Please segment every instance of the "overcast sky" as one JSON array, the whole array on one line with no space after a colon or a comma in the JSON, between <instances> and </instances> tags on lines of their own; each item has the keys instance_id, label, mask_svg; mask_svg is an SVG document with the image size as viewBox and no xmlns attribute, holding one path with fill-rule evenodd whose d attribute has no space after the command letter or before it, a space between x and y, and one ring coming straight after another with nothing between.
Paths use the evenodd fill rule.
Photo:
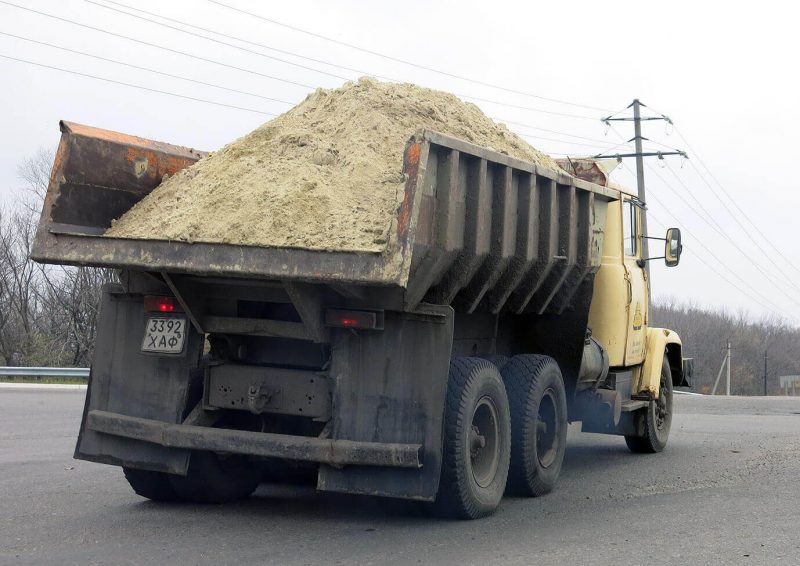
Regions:
<instances>
[{"instance_id":1,"label":"overcast sky","mask_svg":"<svg viewBox=\"0 0 800 566\"><path fill-rule=\"evenodd\" d=\"M591 155L632 137L632 124L618 121L609 132L599 119L628 105L636 96L651 109L649 115L664 113L674 120L674 131L658 120L644 124L645 147L666 150L666 146L688 150L691 160L651 158L646 172L651 234L660 236L667 226L684 226L685 252L680 267L669 269L654 261L652 286L657 297L670 295L705 306L745 311L755 318L776 313L800 325L800 253L796 233L799 199L797 166L799 113L797 8L786 2L541 2L403 0L399 2L335 1L250 2L231 0L219 1L282 23L447 73L434 72L331 42L203 0L175 2L119 0L135 10L101 0L10 0L14 4L245 70L239 70L146 45L16 8L0 0L0 31L169 74L177 75L248 93L239 94L0 35L0 55L247 109L235 109L78 76L0 57L2 128L0 160L0 194L9 201L20 186L16 165L42 147L55 147L59 140L58 120L63 119L207 150L215 150L300 101L314 87L334 87L363 73L403 80L493 102L476 101L486 113L517 131L536 147L553 154ZM179 27L186 23L260 44L265 48L214 35L218 39L273 58L193 36L105 8L101 4L140 15ZM633 186L636 179L621 166L615 180ZM331 63L340 67L298 58L295 54ZM529 94L582 105L556 103ZM452 75L504 88L483 86Z\"/></svg>"}]
</instances>

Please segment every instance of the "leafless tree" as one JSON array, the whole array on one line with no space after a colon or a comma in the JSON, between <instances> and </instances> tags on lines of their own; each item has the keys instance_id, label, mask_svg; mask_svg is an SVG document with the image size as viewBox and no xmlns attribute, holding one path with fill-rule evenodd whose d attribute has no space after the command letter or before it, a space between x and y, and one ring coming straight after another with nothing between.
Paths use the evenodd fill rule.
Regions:
<instances>
[{"instance_id":1,"label":"leafless tree","mask_svg":"<svg viewBox=\"0 0 800 566\"><path fill-rule=\"evenodd\" d=\"M48 185L54 152L41 150L18 166L18 173L25 186L15 193L16 198L13 203L0 210L0 355L6 365L88 365L91 360L95 338L99 296L102 285L114 279L111 270L39 265L29 259L43 199Z\"/></svg>"}]
</instances>

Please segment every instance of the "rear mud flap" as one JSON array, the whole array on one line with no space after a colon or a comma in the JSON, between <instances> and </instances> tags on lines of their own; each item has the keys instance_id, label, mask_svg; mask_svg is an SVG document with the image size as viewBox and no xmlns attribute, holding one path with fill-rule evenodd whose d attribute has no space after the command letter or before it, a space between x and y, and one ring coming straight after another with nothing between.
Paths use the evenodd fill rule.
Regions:
<instances>
[{"instance_id":1,"label":"rear mud flap","mask_svg":"<svg viewBox=\"0 0 800 566\"><path fill-rule=\"evenodd\" d=\"M358 466L335 467L322 465L317 483L320 490L426 500L433 500L437 492L441 465L442 421L453 335L453 310L449 307L425 306L422 313L386 313L385 330L376 332L340 330L333 337L333 357L330 375L334 382L332 438L374 442L423 444L422 469L381 468Z\"/></svg>"},{"instance_id":2,"label":"rear mud flap","mask_svg":"<svg viewBox=\"0 0 800 566\"><path fill-rule=\"evenodd\" d=\"M74 458L103 463L185 475L190 451L183 449L173 449L138 440L109 435L90 430L87 426L87 414L93 409L173 423L181 422L189 393L190 371L197 366L202 346L202 336L189 326L186 346L183 354L178 356L160 356L143 354L140 350L146 320L142 298L121 294L118 287L113 286L104 290L98 324L96 351L90 376L82 423Z\"/></svg>"}]
</instances>

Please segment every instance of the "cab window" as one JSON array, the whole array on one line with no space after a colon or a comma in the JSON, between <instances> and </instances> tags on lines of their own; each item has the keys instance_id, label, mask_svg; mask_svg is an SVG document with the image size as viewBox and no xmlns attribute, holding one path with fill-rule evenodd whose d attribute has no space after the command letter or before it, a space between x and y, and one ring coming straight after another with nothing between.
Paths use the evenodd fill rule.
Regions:
<instances>
[{"instance_id":1,"label":"cab window","mask_svg":"<svg viewBox=\"0 0 800 566\"><path fill-rule=\"evenodd\" d=\"M636 256L638 252L637 247L637 207L629 200L623 202L623 227L624 249L624 255L629 256Z\"/></svg>"}]
</instances>

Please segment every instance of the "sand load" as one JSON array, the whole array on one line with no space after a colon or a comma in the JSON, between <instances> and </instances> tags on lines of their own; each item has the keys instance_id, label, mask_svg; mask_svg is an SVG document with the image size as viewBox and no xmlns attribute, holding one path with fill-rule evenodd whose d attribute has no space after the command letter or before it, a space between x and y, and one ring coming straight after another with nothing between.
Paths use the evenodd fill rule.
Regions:
<instances>
[{"instance_id":1,"label":"sand load","mask_svg":"<svg viewBox=\"0 0 800 566\"><path fill-rule=\"evenodd\" d=\"M409 137L422 128L434 130L558 171L557 163L500 124L494 122L473 104L463 102L454 95L409 84L382 83L367 77L333 90L317 90L297 106L164 181L111 226L104 235L112 237L380 253L386 248L392 222L403 196L403 153Z\"/></svg>"}]
</instances>

